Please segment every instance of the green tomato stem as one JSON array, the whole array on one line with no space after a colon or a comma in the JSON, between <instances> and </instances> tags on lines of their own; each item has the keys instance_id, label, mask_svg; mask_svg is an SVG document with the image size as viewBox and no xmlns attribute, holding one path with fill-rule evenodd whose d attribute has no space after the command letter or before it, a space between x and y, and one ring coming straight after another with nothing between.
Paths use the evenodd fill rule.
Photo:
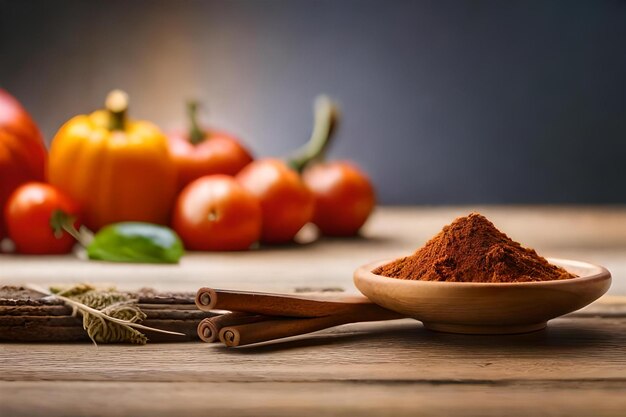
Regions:
<instances>
[{"instance_id":1,"label":"green tomato stem","mask_svg":"<svg viewBox=\"0 0 626 417\"><path fill-rule=\"evenodd\" d=\"M187 104L187 110L190 127L189 132L189 141L195 145L200 143L205 140L206 136L205 133L199 125L197 116L199 105L198 101L189 101Z\"/></svg>"},{"instance_id":2,"label":"green tomato stem","mask_svg":"<svg viewBox=\"0 0 626 417\"><path fill-rule=\"evenodd\" d=\"M309 141L287 161L290 166L299 172L302 172L309 165L323 161L338 125L340 116L338 107L328 96L322 95L316 98L314 105L314 127Z\"/></svg>"},{"instance_id":3,"label":"green tomato stem","mask_svg":"<svg viewBox=\"0 0 626 417\"><path fill-rule=\"evenodd\" d=\"M76 218L68 214L61 210L55 210L52 214L50 220L50 225L56 238L60 238L65 230L70 235L82 246L86 248L91 242L93 239L93 233L83 226L81 226L78 230L74 225Z\"/></svg>"}]
</instances>

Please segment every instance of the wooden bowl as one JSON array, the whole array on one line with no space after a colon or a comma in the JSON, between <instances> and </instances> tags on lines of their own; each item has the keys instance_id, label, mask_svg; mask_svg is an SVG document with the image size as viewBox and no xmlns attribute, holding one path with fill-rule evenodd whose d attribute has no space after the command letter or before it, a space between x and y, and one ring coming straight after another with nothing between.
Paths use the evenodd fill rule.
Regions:
<instances>
[{"instance_id":1,"label":"wooden bowl","mask_svg":"<svg viewBox=\"0 0 626 417\"><path fill-rule=\"evenodd\" d=\"M427 329L444 332L470 334L510 334L530 332L543 329L549 320L584 307L603 295L611 285L611 276L608 270L600 266L584 262L560 259L547 259L552 262L579 276L573 279L537 282L509 283L479 283L406 280L375 275L371 271L391 261L387 260L362 266L354 272L354 282L357 288L374 303L421 321Z\"/></svg>"}]
</instances>

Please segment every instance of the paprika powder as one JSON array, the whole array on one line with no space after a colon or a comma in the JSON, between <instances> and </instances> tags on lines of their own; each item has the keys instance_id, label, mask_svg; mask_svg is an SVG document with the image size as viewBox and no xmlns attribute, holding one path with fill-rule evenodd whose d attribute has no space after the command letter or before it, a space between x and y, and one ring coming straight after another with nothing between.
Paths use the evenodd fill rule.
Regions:
<instances>
[{"instance_id":1,"label":"paprika powder","mask_svg":"<svg viewBox=\"0 0 626 417\"><path fill-rule=\"evenodd\" d=\"M395 260L374 270L374 274L395 278L413 280L463 282L488 282L492 283L515 282L544 281L574 278L575 276L564 269L550 263L531 249L522 246L497 229L488 219L476 212L467 216L458 218L416 251L413 255Z\"/></svg>"}]
</instances>

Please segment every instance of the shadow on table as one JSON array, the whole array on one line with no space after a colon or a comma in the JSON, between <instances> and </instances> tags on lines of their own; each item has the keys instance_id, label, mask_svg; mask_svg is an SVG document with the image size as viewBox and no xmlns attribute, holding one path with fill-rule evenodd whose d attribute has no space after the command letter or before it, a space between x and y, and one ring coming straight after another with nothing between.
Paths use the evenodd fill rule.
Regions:
<instances>
[{"instance_id":1,"label":"shadow on table","mask_svg":"<svg viewBox=\"0 0 626 417\"><path fill-rule=\"evenodd\" d=\"M435 349L453 352L500 353L504 349L512 354L522 354L526 357L551 355L573 351L579 354L613 346L626 346L626 335L621 331L614 329L608 322L599 327L597 320L563 318L553 321L545 330L517 335L465 335L442 333L427 330L418 322L412 322L405 320L385 326L378 326L369 330L350 331L349 326L330 331L326 331L238 348L223 348L225 353L240 355L265 353L312 347L327 347L335 349L345 346L358 348L359 344L366 343L371 348L425 351Z\"/></svg>"}]
</instances>

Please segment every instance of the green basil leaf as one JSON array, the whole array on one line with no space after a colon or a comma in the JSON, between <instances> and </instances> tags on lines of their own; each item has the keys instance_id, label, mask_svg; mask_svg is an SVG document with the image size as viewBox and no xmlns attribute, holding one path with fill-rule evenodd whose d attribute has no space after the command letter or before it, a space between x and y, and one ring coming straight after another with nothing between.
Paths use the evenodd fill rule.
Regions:
<instances>
[{"instance_id":1,"label":"green basil leaf","mask_svg":"<svg viewBox=\"0 0 626 417\"><path fill-rule=\"evenodd\" d=\"M149 263L177 263L184 253L184 247L178 235L169 228L152 224L139 222L123 222L106 226L97 233L87 248L87 253L90 259L114 262Z\"/></svg>"}]
</instances>

